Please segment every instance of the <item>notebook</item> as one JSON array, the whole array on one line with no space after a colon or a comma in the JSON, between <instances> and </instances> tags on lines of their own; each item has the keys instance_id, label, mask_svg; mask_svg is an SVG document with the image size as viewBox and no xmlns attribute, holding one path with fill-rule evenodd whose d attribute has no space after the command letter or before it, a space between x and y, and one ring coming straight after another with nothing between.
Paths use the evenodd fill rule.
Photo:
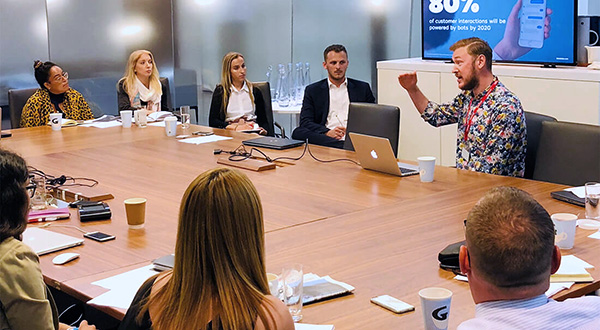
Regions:
<instances>
[{"instance_id":1,"label":"notebook","mask_svg":"<svg viewBox=\"0 0 600 330\"><path fill-rule=\"evenodd\" d=\"M31 248L36 254L41 255L80 245L84 242L83 238L78 238L58 233L43 229L32 227L25 229L23 236L23 242Z\"/></svg>"},{"instance_id":2,"label":"notebook","mask_svg":"<svg viewBox=\"0 0 600 330\"><path fill-rule=\"evenodd\" d=\"M389 139L350 132L349 135L353 145L361 166L365 169L373 170L399 176L404 176L419 174L418 166L404 163L398 162L394 154L390 143Z\"/></svg>"},{"instance_id":3,"label":"notebook","mask_svg":"<svg viewBox=\"0 0 600 330\"><path fill-rule=\"evenodd\" d=\"M245 145L256 147L260 147L280 150L285 149L291 148L303 145L304 141L297 140L272 137L260 137L254 139L246 140L242 142Z\"/></svg>"}]
</instances>

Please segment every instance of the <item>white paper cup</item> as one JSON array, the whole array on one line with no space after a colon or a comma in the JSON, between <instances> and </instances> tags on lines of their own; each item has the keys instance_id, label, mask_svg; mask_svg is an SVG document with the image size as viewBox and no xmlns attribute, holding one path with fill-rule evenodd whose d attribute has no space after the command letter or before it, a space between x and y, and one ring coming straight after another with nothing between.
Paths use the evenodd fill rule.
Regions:
<instances>
[{"instance_id":1,"label":"white paper cup","mask_svg":"<svg viewBox=\"0 0 600 330\"><path fill-rule=\"evenodd\" d=\"M143 109L139 109L141 110L136 110L134 111L134 115L135 121L137 126L143 128L147 126L147 111Z\"/></svg>"},{"instance_id":2,"label":"white paper cup","mask_svg":"<svg viewBox=\"0 0 600 330\"><path fill-rule=\"evenodd\" d=\"M569 249L573 248L576 229L577 221L577 215L568 213L556 213L551 215L551 218L554 224L555 228L555 245L562 249Z\"/></svg>"},{"instance_id":3,"label":"white paper cup","mask_svg":"<svg viewBox=\"0 0 600 330\"><path fill-rule=\"evenodd\" d=\"M130 110L122 110L124 111L120 111L120 113L122 125L123 128L130 128L132 124L132 113L134 113Z\"/></svg>"},{"instance_id":4,"label":"white paper cup","mask_svg":"<svg viewBox=\"0 0 600 330\"><path fill-rule=\"evenodd\" d=\"M62 118L63 114L61 113L51 113L49 116L49 120L51 124L52 130L56 131L61 130L62 124Z\"/></svg>"},{"instance_id":5,"label":"white paper cup","mask_svg":"<svg viewBox=\"0 0 600 330\"><path fill-rule=\"evenodd\" d=\"M177 124L177 118L175 117L166 117L164 120L165 128L165 132L167 136L176 136Z\"/></svg>"},{"instance_id":6,"label":"white paper cup","mask_svg":"<svg viewBox=\"0 0 600 330\"><path fill-rule=\"evenodd\" d=\"M267 278L271 295L272 295L277 298L280 298L280 291L279 293L280 285L279 275L272 273L267 273Z\"/></svg>"},{"instance_id":7,"label":"white paper cup","mask_svg":"<svg viewBox=\"0 0 600 330\"><path fill-rule=\"evenodd\" d=\"M424 328L427 330L444 330L448 328L448 322L452 295L451 291L443 288L435 287L431 287L420 290L419 293L424 320Z\"/></svg>"},{"instance_id":8,"label":"white paper cup","mask_svg":"<svg viewBox=\"0 0 600 330\"><path fill-rule=\"evenodd\" d=\"M423 156L417 158L418 162L420 177L421 182L432 182L434 178L435 163L436 159L435 157L429 156Z\"/></svg>"}]
</instances>

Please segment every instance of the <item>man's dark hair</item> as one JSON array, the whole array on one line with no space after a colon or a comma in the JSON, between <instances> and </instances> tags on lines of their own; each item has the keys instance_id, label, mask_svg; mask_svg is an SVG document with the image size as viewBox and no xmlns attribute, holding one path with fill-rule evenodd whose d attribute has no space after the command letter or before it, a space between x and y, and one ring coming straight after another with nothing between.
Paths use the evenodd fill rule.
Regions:
<instances>
[{"instance_id":1,"label":"man's dark hair","mask_svg":"<svg viewBox=\"0 0 600 330\"><path fill-rule=\"evenodd\" d=\"M348 54L346 49L343 45L339 44L332 44L325 49L323 54L325 63L327 60L327 54L332 51L337 52L335 53L344 52L346 55L346 57L348 56L347 53Z\"/></svg>"},{"instance_id":2,"label":"man's dark hair","mask_svg":"<svg viewBox=\"0 0 600 330\"><path fill-rule=\"evenodd\" d=\"M50 71L52 67L56 66L56 64L52 62L49 61L43 62L39 60L35 60L37 61L34 61L34 73L36 81L37 81L41 88L46 89L45 85L43 84L49 81Z\"/></svg>"},{"instance_id":3,"label":"man's dark hair","mask_svg":"<svg viewBox=\"0 0 600 330\"><path fill-rule=\"evenodd\" d=\"M466 223L466 239L472 268L476 268L485 280L497 287L503 288L520 287L538 284L548 278L551 265L554 243L554 226L548 213L531 195L519 189L512 187L498 187L487 192L484 196L473 208L468 215Z\"/></svg>"},{"instance_id":4,"label":"man's dark hair","mask_svg":"<svg viewBox=\"0 0 600 330\"><path fill-rule=\"evenodd\" d=\"M472 56L476 57L480 55L484 55L486 62L486 66L489 71L492 72L492 50L487 42L479 38L475 37L470 38L462 39L454 43L449 49L454 52L457 48L467 47L467 53Z\"/></svg>"},{"instance_id":5,"label":"man's dark hair","mask_svg":"<svg viewBox=\"0 0 600 330\"><path fill-rule=\"evenodd\" d=\"M0 149L0 243L9 237L17 237L22 234L26 227L27 221L27 214L29 203L27 192L25 185L29 177L26 163L23 158L10 151Z\"/></svg>"}]
</instances>

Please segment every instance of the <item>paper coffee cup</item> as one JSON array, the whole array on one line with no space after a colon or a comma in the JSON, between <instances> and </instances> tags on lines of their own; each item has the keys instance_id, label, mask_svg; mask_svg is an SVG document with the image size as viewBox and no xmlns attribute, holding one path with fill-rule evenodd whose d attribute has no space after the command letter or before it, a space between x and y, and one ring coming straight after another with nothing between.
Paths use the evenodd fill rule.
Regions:
<instances>
[{"instance_id":1,"label":"paper coffee cup","mask_svg":"<svg viewBox=\"0 0 600 330\"><path fill-rule=\"evenodd\" d=\"M144 227L145 219L145 214L146 198L129 198L124 201L126 211L127 219L128 224L130 229L139 229Z\"/></svg>"},{"instance_id":2,"label":"paper coffee cup","mask_svg":"<svg viewBox=\"0 0 600 330\"><path fill-rule=\"evenodd\" d=\"M122 125L123 128L130 128L132 124L132 113L134 113L130 110L122 110L124 111L120 111L120 113Z\"/></svg>"},{"instance_id":3,"label":"paper coffee cup","mask_svg":"<svg viewBox=\"0 0 600 330\"><path fill-rule=\"evenodd\" d=\"M562 249L570 249L573 247L574 243L577 221L578 218L577 215L568 213L556 213L551 215L551 218L554 224L555 228L555 245Z\"/></svg>"},{"instance_id":4,"label":"paper coffee cup","mask_svg":"<svg viewBox=\"0 0 600 330\"><path fill-rule=\"evenodd\" d=\"M49 120L51 124L52 130L56 131L61 130L62 124L62 118L63 114L61 113L51 113L49 116Z\"/></svg>"},{"instance_id":5,"label":"paper coffee cup","mask_svg":"<svg viewBox=\"0 0 600 330\"><path fill-rule=\"evenodd\" d=\"M174 136L176 135L177 125L177 118L175 117L168 117L164 119L165 128L165 132L167 136Z\"/></svg>"},{"instance_id":6,"label":"paper coffee cup","mask_svg":"<svg viewBox=\"0 0 600 330\"><path fill-rule=\"evenodd\" d=\"M419 157L417 158L418 162L420 177L421 182L432 182L434 178L435 163L436 159L435 157L429 156L422 156L424 157Z\"/></svg>"},{"instance_id":7,"label":"paper coffee cup","mask_svg":"<svg viewBox=\"0 0 600 330\"><path fill-rule=\"evenodd\" d=\"M419 293L424 320L424 328L427 330L444 330L448 328L448 323L452 293L451 291L443 288L435 287L431 287L420 290Z\"/></svg>"},{"instance_id":8,"label":"paper coffee cup","mask_svg":"<svg viewBox=\"0 0 600 330\"><path fill-rule=\"evenodd\" d=\"M267 273L267 278L271 295L275 296L275 297L279 298L279 276L273 273Z\"/></svg>"}]
</instances>

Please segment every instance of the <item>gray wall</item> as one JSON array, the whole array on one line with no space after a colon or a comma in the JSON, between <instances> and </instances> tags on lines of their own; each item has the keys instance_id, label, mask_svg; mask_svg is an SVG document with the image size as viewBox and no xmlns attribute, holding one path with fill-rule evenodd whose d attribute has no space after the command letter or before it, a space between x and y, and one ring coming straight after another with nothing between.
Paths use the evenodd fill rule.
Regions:
<instances>
[{"instance_id":1,"label":"gray wall","mask_svg":"<svg viewBox=\"0 0 600 330\"><path fill-rule=\"evenodd\" d=\"M321 64L323 48L332 43L344 43L348 50L350 61L349 76L376 84L376 60L420 56L420 1L410 0L140 0L0 0L0 105L8 105L7 93L8 89L37 87L33 74L33 61L37 59L54 61L69 73L71 85L83 94L97 112L116 114L117 108L115 83L122 76L129 53L136 49L147 49L153 52L161 75L169 78L173 105L177 107L183 104L198 105L200 109L200 123L206 123L211 92L220 79L220 61L225 53L235 50L245 54L249 80L264 81L267 66L299 61L311 63L312 82L326 76Z\"/></svg>"}]
</instances>

